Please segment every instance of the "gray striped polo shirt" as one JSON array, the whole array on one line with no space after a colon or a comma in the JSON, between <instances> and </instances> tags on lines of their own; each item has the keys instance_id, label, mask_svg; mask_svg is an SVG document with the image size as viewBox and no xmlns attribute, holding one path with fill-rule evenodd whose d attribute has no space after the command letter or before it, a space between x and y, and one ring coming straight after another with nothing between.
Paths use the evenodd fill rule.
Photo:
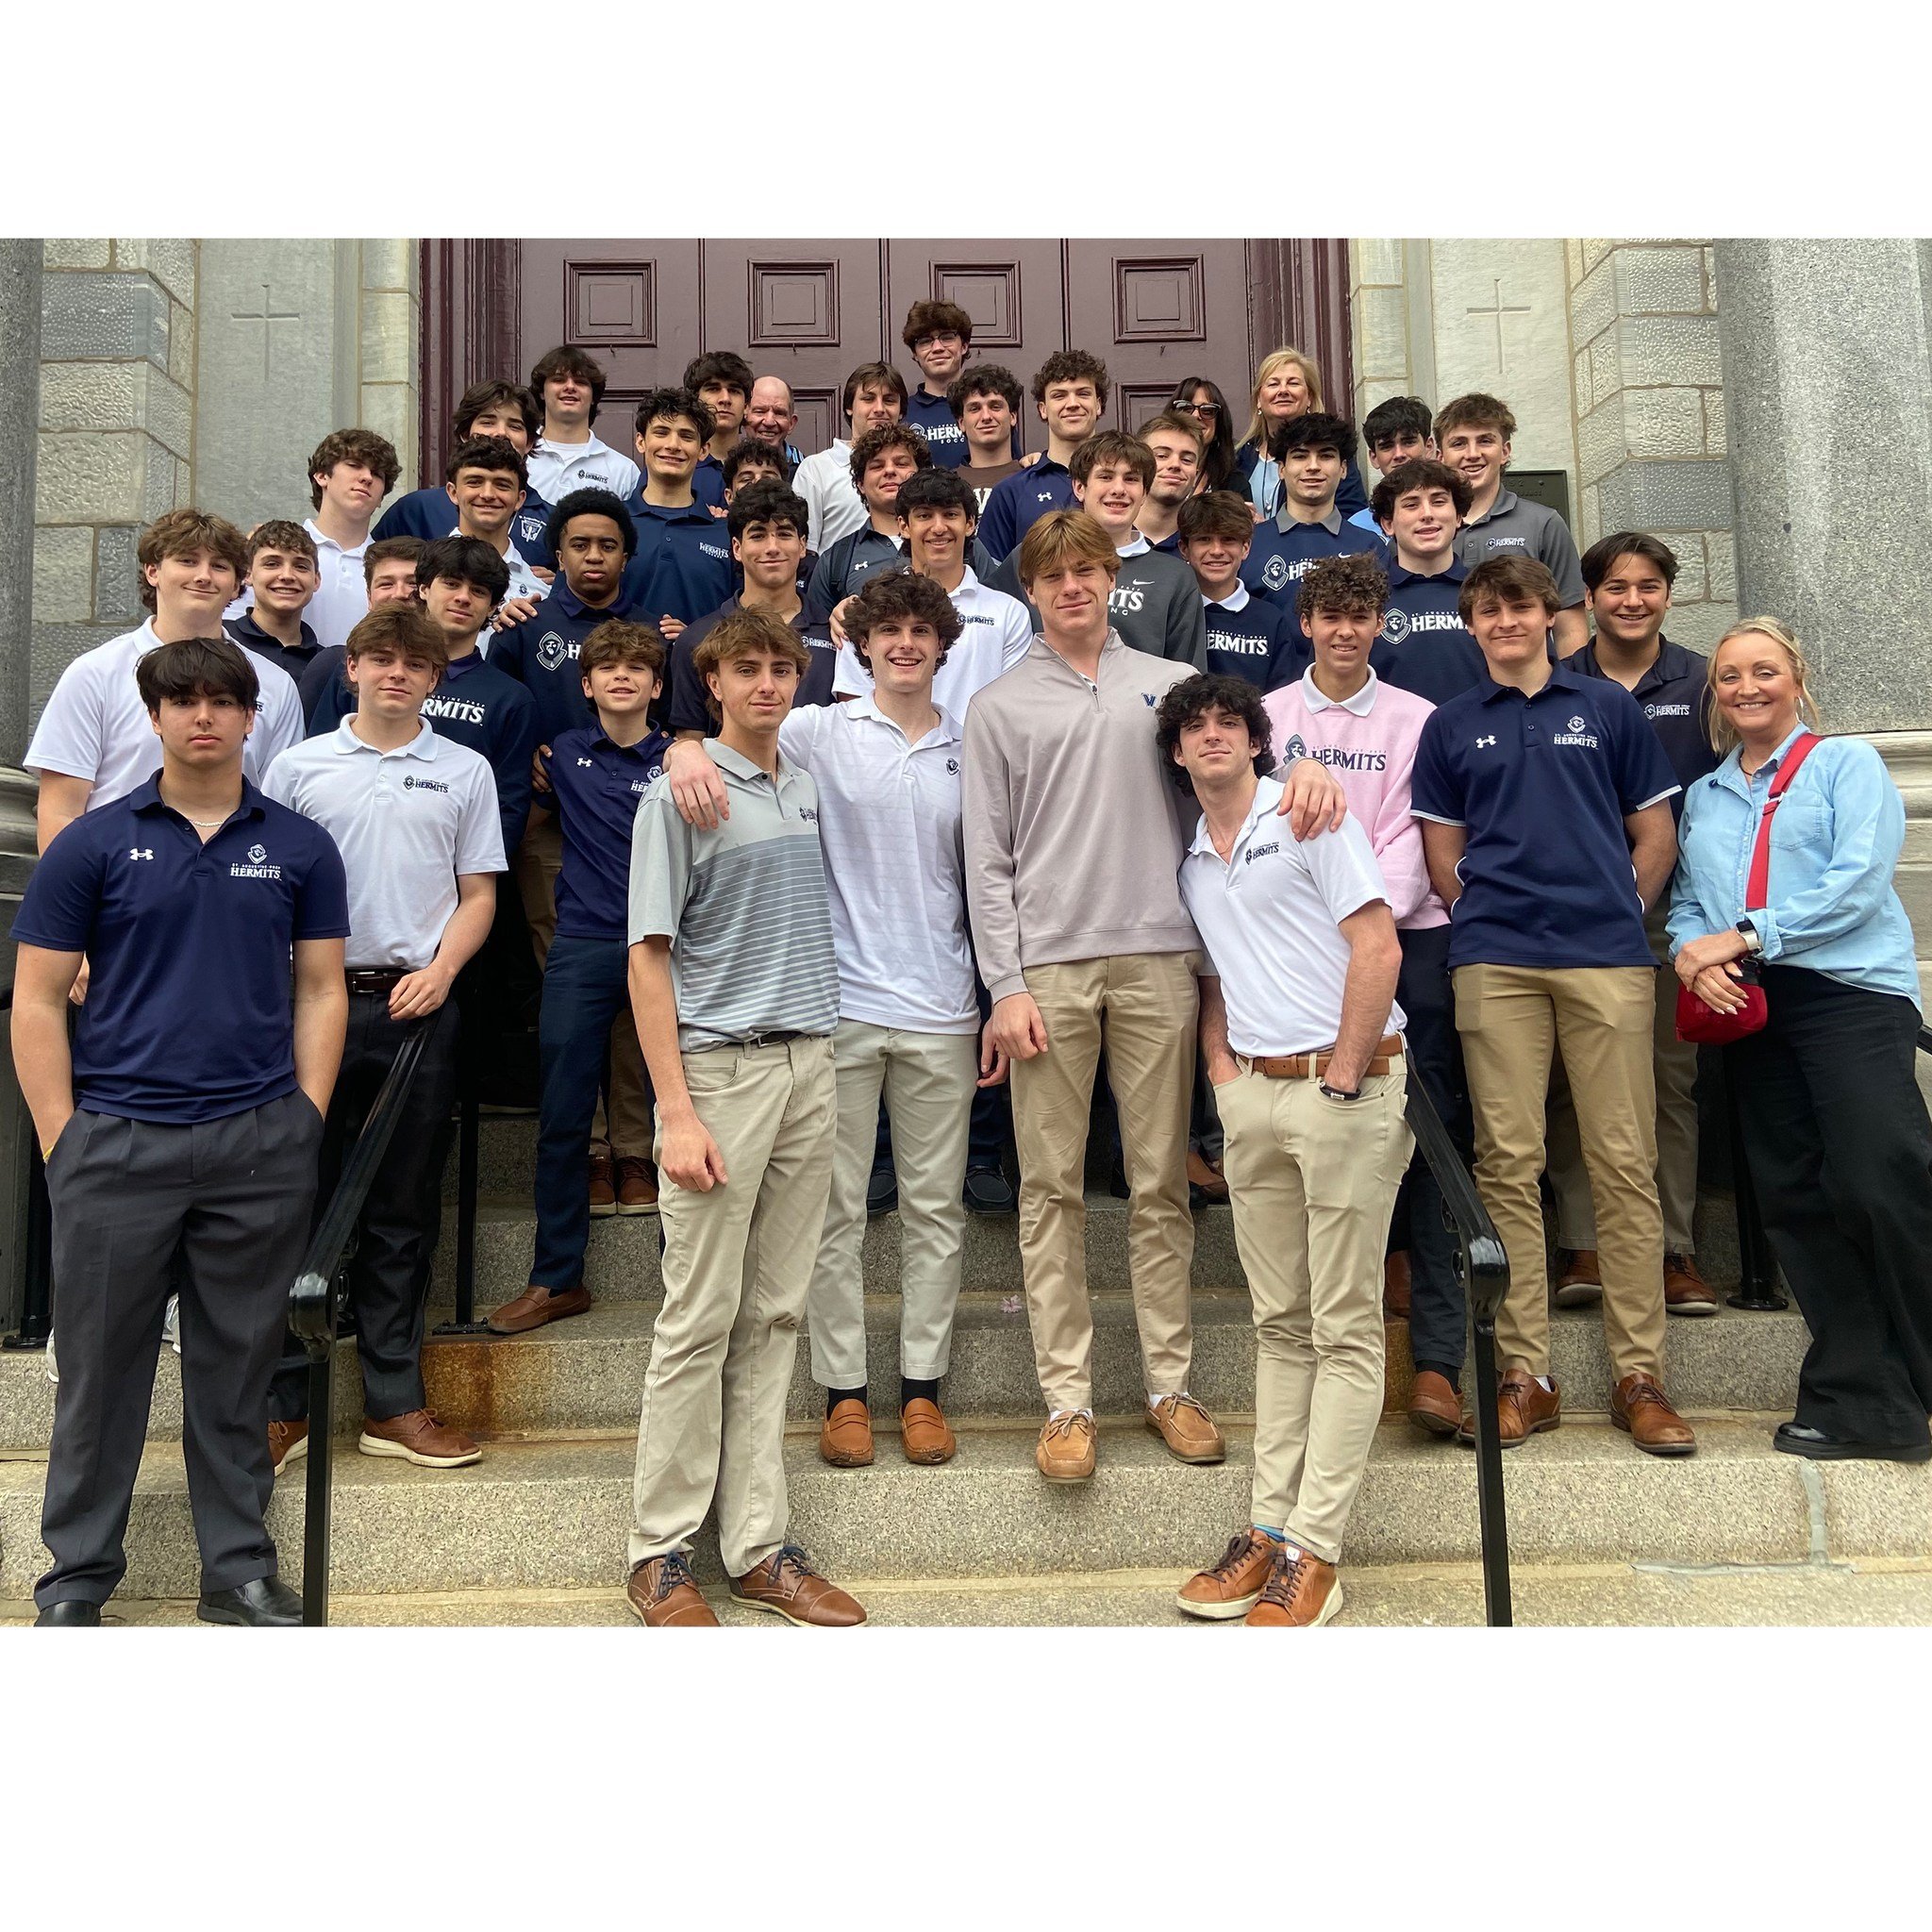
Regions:
<instances>
[{"instance_id":1,"label":"gray striped polo shirt","mask_svg":"<svg viewBox=\"0 0 1932 1932\"><path fill-rule=\"evenodd\" d=\"M776 780L720 741L704 742L728 791L730 817L709 831L684 823L662 774L643 792L635 821L629 880L629 942L669 936L682 1052L736 1044L756 1034L782 1031L831 1035L838 1024L840 988L819 833L817 791L809 774L781 758Z\"/></svg>"}]
</instances>

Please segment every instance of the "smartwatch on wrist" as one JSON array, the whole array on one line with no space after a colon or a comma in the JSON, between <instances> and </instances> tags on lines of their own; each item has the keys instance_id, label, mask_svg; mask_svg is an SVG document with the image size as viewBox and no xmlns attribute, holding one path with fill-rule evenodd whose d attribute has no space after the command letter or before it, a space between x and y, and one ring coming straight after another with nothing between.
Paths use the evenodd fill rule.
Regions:
<instances>
[{"instance_id":1,"label":"smartwatch on wrist","mask_svg":"<svg viewBox=\"0 0 1932 1932\"><path fill-rule=\"evenodd\" d=\"M1736 922L1736 929L1744 940L1747 955L1754 957L1760 955L1762 951L1762 940L1753 923L1748 917Z\"/></svg>"}]
</instances>

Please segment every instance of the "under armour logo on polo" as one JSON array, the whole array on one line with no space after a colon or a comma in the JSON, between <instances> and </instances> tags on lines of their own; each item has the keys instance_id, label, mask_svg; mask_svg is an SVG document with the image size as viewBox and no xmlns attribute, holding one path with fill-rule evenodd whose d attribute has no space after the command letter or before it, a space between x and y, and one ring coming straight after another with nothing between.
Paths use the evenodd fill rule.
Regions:
<instances>
[{"instance_id":1,"label":"under armour logo on polo","mask_svg":"<svg viewBox=\"0 0 1932 1932\"><path fill-rule=\"evenodd\" d=\"M594 762L592 758L579 756L575 761L577 766L581 768L592 767Z\"/></svg>"},{"instance_id":2,"label":"under armour logo on polo","mask_svg":"<svg viewBox=\"0 0 1932 1932\"><path fill-rule=\"evenodd\" d=\"M1037 493L1037 501L1042 504L1052 503L1053 499L1053 492L1049 491L1043 491Z\"/></svg>"},{"instance_id":3,"label":"under armour logo on polo","mask_svg":"<svg viewBox=\"0 0 1932 1932\"><path fill-rule=\"evenodd\" d=\"M129 860L152 860L154 857L153 849L130 848L128 854Z\"/></svg>"},{"instance_id":4,"label":"under armour logo on polo","mask_svg":"<svg viewBox=\"0 0 1932 1932\"><path fill-rule=\"evenodd\" d=\"M1480 735L1475 741L1476 748L1493 747L1498 741L1494 735L1485 737Z\"/></svg>"}]
</instances>

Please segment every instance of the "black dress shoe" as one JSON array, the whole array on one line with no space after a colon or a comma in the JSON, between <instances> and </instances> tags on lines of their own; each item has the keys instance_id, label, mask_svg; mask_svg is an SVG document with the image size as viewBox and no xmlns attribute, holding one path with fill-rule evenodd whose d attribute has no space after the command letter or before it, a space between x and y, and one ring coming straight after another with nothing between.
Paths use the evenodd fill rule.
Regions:
<instances>
[{"instance_id":1,"label":"black dress shoe","mask_svg":"<svg viewBox=\"0 0 1932 1932\"><path fill-rule=\"evenodd\" d=\"M1932 1441L1906 1444L1884 1444L1862 1442L1833 1437L1821 1430L1792 1422L1778 1424L1774 1436L1774 1448L1813 1459L1879 1459L1908 1463L1932 1462Z\"/></svg>"},{"instance_id":2,"label":"black dress shoe","mask_svg":"<svg viewBox=\"0 0 1932 1932\"><path fill-rule=\"evenodd\" d=\"M203 1592L198 1602L197 1618L209 1623L254 1627L300 1627L302 1621L301 1597L273 1574L232 1589Z\"/></svg>"},{"instance_id":3,"label":"black dress shoe","mask_svg":"<svg viewBox=\"0 0 1932 1932\"><path fill-rule=\"evenodd\" d=\"M63 1600L42 1608L36 1618L34 1627L99 1627L102 1622L100 1606L81 1600Z\"/></svg>"},{"instance_id":4,"label":"black dress shoe","mask_svg":"<svg viewBox=\"0 0 1932 1932\"><path fill-rule=\"evenodd\" d=\"M968 1169L962 1185L962 1204L967 1212L988 1216L1010 1214L1016 1211L1017 1202L1015 1191L1003 1172L998 1168Z\"/></svg>"},{"instance_id":5,"label":"black dress shoe","mask_svg":"<svg viewBox=\"0 0 1932 1932\"><path fill-rule=\"evenodd\" d=\"M867 1191L867 1213L869 1220L896 1209L898 1200L895 1172L891 1166L873 1168L869 1178Z\"/></svg>"}]
</instances>

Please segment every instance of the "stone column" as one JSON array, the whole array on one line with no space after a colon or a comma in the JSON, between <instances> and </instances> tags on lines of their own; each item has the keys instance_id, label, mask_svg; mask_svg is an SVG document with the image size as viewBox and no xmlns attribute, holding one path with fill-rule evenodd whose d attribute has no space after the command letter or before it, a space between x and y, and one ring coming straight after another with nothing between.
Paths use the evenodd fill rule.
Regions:
<instances>
[{"instance_id":1,"label":"stone column","mask_svg":"<svg viewBox=\"0 0 1932 1932\"><path fill-rule=\"evenodd\" d=\"M35 534L34 506L42 325L42 241L0 239L0 554L12 560L32 558ZM31 572L15 563L0 574L0 899L8 903L8 923L34 855L33 782L16 768L27 742L31 689Z\"/></svg>"}]
</instances>

